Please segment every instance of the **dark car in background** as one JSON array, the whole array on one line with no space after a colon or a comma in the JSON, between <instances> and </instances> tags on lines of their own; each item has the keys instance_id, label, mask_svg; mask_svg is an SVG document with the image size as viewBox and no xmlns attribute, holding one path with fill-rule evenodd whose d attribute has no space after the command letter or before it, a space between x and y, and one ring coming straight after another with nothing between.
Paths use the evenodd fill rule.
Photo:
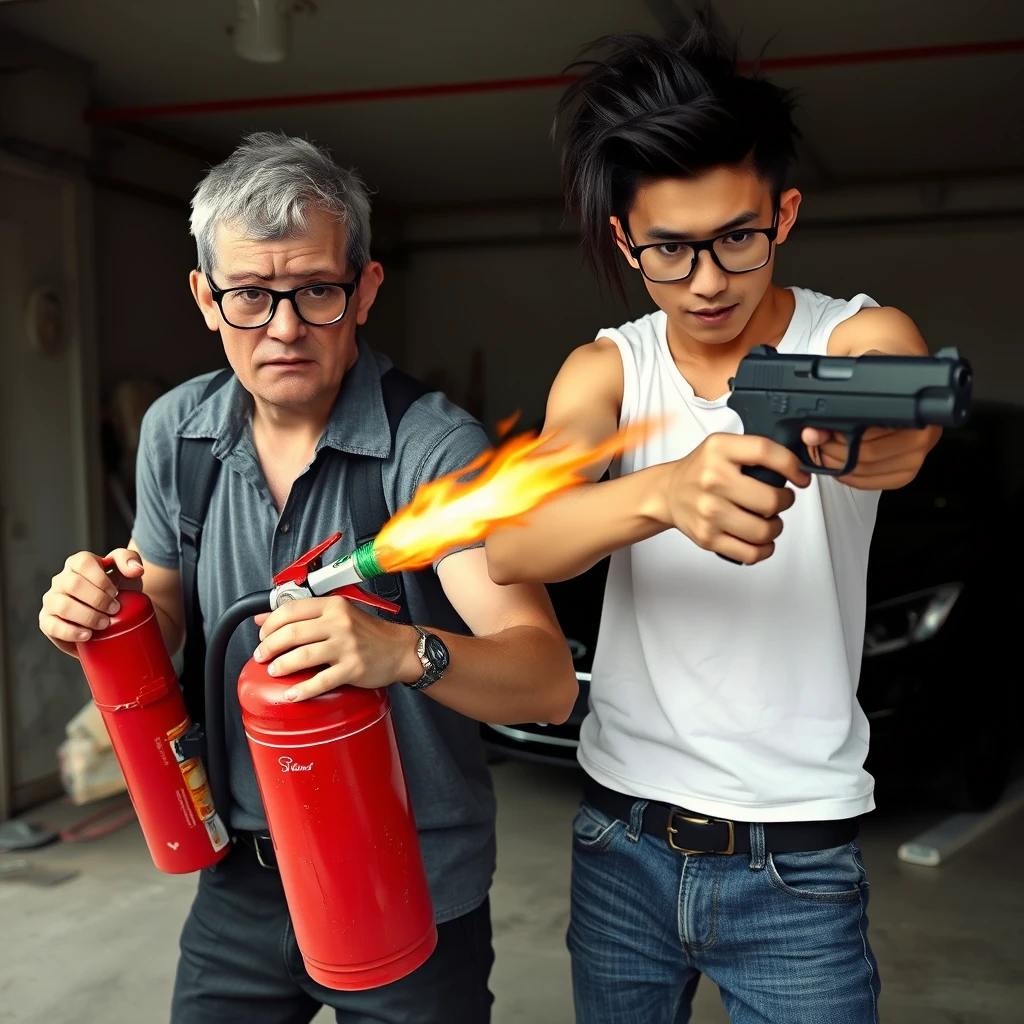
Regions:
<instances>
[{"instance_id":1,"label":"dark car in background","mask_svg":"<svg viewBox=\"0 0 1024 1024\"><path fill-rule=\"evenodd\" d=\"M864 653L858 699L871 724L871 748L866 768L875 776L879 794L913 792L955 809L985 809L1001 796L1018 753L1022 715L1019 631L1024 625L1024 537L1024 408L978 402L966 427L945 432L912 485L881 495L870 559ZM606 559L575 579L548 586L560 624L574 654L581 693L569 721L561 725L483 726L484 737L493 754L575 766L579 729L587 709L591 663L596 642L608 563Z\"/></svg>"}]
</instances>

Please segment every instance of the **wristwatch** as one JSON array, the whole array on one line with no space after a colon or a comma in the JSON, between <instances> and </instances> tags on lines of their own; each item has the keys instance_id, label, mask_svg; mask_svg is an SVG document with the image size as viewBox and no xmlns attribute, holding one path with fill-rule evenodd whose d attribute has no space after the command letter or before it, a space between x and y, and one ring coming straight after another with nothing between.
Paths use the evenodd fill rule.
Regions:
<instances>
[{"instance_id":1,"label":"wristwatch","mask_svg":"<svg viewBox=\"0 0 1024 1024\"><path fill-rule=\"evenodd\" d=\"M419 635L416 653L424 669L424 673L419 680L408 685L410 689L421 690L431 685L440 679L450 663L449 651L443 641L435 635L426 631L417 625L413 624Z\"/></svg>"}]
</instances>

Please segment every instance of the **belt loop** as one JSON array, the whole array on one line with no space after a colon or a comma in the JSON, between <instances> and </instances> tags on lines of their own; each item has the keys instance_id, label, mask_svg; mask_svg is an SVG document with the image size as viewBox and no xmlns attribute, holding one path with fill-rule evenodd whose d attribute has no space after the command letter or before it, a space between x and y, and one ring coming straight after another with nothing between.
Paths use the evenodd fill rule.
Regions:
<instances>
[{"instance_id":1,"label":"belt loop","mask_svg":"<svg viewBox=\"0 0 1024 1024\"><path fill-rule=\"evenodd\" d=\"M644 800L638 800L632 806L630 818L627 829L627 836L634 842L638 842L642 829L644 813L648 805L648 801Z\"/></svg>"},{"instance_id":2,"label":"belt loop","mask_svg":"<svg viewBox=\"0 0 1024 1024\"><path fill-rule=\"evenodd\" d=\"M751 853L750 860L750 870L760 870L764 869L766 861L765 841L764 826L758 822L749 824Z\"/></svg>"}]
</instances>

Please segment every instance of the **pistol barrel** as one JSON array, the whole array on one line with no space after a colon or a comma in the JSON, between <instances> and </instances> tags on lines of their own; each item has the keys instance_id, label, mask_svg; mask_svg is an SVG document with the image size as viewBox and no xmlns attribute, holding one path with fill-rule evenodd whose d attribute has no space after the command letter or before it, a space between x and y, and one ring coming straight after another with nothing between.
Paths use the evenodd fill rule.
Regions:
<instances>
[{"instance_id":1,"label":"pistol barrel","mask_svg":"<svg viewBox=\"0 0 1024 1024\"><path fill-rule=\"evenodd\" d=\"M885 356L829 357L783 354L768 346L758 346L741 362L733 381L729 405L745 416L756 408L756 418L795 419L807 424L839 429L838 423L911 428L931 425L961 427L969 418L973 378L970 364L953 349L942 350L935 356Z\"/></svg>"}]
</instances>

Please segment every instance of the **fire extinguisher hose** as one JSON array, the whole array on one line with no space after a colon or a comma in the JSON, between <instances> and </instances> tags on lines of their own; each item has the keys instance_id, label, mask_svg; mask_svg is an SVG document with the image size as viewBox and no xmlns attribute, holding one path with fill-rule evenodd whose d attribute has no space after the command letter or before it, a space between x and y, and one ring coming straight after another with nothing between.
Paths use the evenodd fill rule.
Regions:
<instances>
[{"instance_id":1,"label":"fire extinguisher hose","mask_svg":"<svg viewBox=\"0 0 1024 1024\"><path fill-rule=\"evenodd\" d=\"M227 821L230 801L228 781L225 721L225 692L224 688L225 660L228 646L235 631L246 619L270 611L270 591L260 591L244 596L229 606L219 618L209 638L205 659L205 693L207 772L214 806Z\"/></svg>"}]
</instances>

